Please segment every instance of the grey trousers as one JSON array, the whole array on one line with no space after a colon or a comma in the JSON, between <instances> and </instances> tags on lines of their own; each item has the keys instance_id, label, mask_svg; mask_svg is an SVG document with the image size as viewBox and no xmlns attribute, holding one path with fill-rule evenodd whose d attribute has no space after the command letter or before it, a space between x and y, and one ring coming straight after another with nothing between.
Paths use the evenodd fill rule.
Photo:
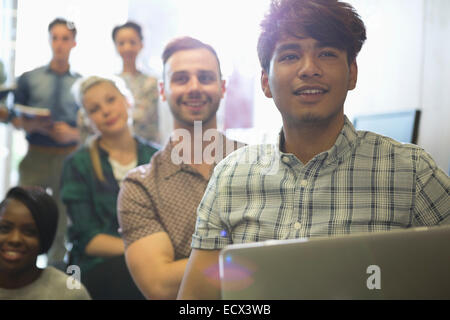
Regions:
<instances>
[{"instance_id":1,"label":"grey trousers","mask_svg":"<svg viewBox=\"0 0 450 320\"><path fill-rule=\"evenodd\" d=\"M68 221L65 206L60 198L60 181L64 159L75 149L73 148L64 148L60 150L56 148L37 147L30 145L27 153L19 165L19 185L24 186L40 186L50 191L57 204L59 213L57 232L52 246L47 254L48 264L59 263L63 261L66 253L66 248L67 238L66 234Z\"/></svg>"}]
</instances>

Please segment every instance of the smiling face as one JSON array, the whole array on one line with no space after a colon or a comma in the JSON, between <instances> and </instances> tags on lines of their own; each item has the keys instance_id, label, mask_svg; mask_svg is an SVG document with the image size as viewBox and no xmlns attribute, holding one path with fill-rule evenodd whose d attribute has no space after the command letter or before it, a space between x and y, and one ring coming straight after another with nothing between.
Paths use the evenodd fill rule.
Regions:
<instances>
[{"instance_id":1,"label":"smiling face","mask_svg":"<svg viewBox=\"0 0 450 320\"><path fill-rule=\"evenodd\" d=\"M29 209L19 201L13 199L9 199L4 207L0 211L0 272L20 274L21 273L32 272L36 267L36 260L40 250L40 243L38 235L38 229Z\"/></svg>"},{"instance_id":2,"label":"smiling face","mask_svg":"<svg viewBox=\"0 0 450 320\"><path fill-rule=\"evenodd\" d=\"M161 96L163 101L167 101L170 107L175 120L175 128L183 127L188 128L193 127L195 121L202 121L203 128L212 127L216 126L216 113L218 109L225 92L225 81L221 79L219 71L219 65L215 56L207 49L202 48L198 49L193 49L177 51L168 59L165 65L164 81L161 85Z\"/></svg>"},{"instance_id":3,"label":"smiling face","mask_svg":"<svg viewBox=\"0 0 450 320\"><path fill-rule=\"evenodd\" d=\"M142 42L137 32L132 28L123 28L118 30L115 36L114 42L117 50L119 54L125 62L130 62L134 63L140 51L143 47Z\"/></svg>"},{"instance_id":4,"label":"smiling face","mask_svg":"<svg viewBox=\"0 0 450 320\"><path fill-rule=\"evenodd\" d=\"M356 62L348 64L346 51L327 46L314 39L306 37L284 37L276 46L271 60L269 72L263 71L261 79L262 88L266 96L273 99L282 116L284 125L295 127L301 125L308 124L329 123L335 121L343 122L343 107L348 91L355 88L357 77L357 69Z\"/></svg>"},{"instance_id":5,"label":"smiling face","mask_svg":"<svg viewBox=\"0 0 450 320\"><path fill-rule=\"evenodd\" d=\"M115 135L129 129L128 128L128 112L130 105L126 99L117 89L112 83L104 81L94 85L85 92L83 98L83 106L90 120L97 130L103 135Z\"/></svg>"}]
</instances>

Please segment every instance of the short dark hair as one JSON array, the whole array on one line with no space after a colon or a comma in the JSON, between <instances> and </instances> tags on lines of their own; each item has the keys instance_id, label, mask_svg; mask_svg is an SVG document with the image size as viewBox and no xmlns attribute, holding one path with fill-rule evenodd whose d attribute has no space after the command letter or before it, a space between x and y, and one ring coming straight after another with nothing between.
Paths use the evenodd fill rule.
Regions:
<instances>
[{"instance_id":1,"label":"short dark hair","mask_svg":"<svg viewBox=\"0 0 450 320\"><path fill-rule=\"evenodd\" d=\"M202 49L200 48L206 49L212 53L215 57L217 61L219 70L219 74L220 78L222 77L220 63L218 56L216 52L212 46L192 37L184 36L186 37L182 37L176 38L170 41L165 47L162 54L162 59L164 68L165 70L165 65L168 59L175 53L179 51L195 49Z\"/></svg>"},{"instance_id":2,"label":"short dark hair","mask_svg":"<svg viewBox=\"0 0 450 320\"><path fill-rule=\"evenodd\" d=\"M270 10L261 23L261 32L258 42L257 49L261 67L268 73L271 59L277 42L284 36L289 35L294 37L300 34L306 35L318 41L347 52L348 62L351 63L356 57L361 49L363 44L366 39L366 30L363 22L358 14L350 4L336 0L272 0Z\"/></svg>"},{"instance_id":3,"label":"short dark hair","mask_svg":"<svg viewBox=\"0 0 450 320\"><path fill-rule=\"evenodd\" d=\"M72 32L74 39L76 38L77 30L75 26L74 22L66 20L67 19L61 18L55 18L48 26L48 32L50 33L52 28L56 25L64 25Z\"/></svg>"},{"instance_id":4,"label":"short dark hair","mask_svg":"<svg viewBox=\"0 0 450 320\"><path fill-rule=\"evenodd\" d=\"M44 189L40 187L13 187L8 191L4 200L0 204L0 211L5 207L9 199L17 200L27 207L31 214L37 226L40 245L40 254L46 253L50 249L56 234L58 218L58 208L54 199L46 193Z\"/></svg>"},{"instance_id":5,"label":"short dark hair","mask_svg":"<svg viewBox=\"0 0 450 320\"><path fill-rule=\"evenodd\" d=\"M116 39L116 36L118 31L125 28L130 28L136 31L136 32L142 42L143 38L142 29L140 25L132 21L129 21L125 23L125 24L114 27L113 31L112 32L112 38L115 43Z\"/></svg>"}]
</instances>

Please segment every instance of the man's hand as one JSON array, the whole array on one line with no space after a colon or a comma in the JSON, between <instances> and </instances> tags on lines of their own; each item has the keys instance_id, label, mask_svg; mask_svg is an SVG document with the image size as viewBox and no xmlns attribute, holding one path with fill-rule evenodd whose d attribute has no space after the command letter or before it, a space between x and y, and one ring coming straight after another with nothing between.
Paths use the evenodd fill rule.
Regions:
<instances>
[{"instance_id":1,"label":"man's hand","mask_svg":"<svg viewBox=\"0 0 450 320\"><path fill-rule=\"evenodd\" d=\"M177 299L182 300L218 300L221 298L220 289L219 266L219 258L220 250L207 250L193 249L190 256L178 294Z\"/></svg>"},{"instance_id":2,"label":"man's hand","mask_svg":"<svg viewBox=\"0 0 450 320\"><path fill-rule=\"evenodd\" d=\"M2 106L0 106L0 121L6 121L8 118L9 113L7 108L6 108Z\"/></svg>"},{"instance_id":3,"label":"man's hand","mask_svg":"<svg viewBox=\"0 0 450 320\"><path fill-rule=\"evenodd\" d=\"M52 127L48 135L54 140L59 143L66 144L66 143L77 142L80 140L80 136L79 131L77 128L72 127L66 123L64 122L54 122Z\"/></svg>"},{"instance_id":4,"label":"man's hand","mask_svg":"<svg viewBox=\"0 0 450 320\"><path fill-rule=\"evenodd\" d=\"M23 128L23 126L22 121L20 117L13 117L11 121L11 122L13 125L15 129L19 130Z\"/></svg>"},{"instance_id":5,"label":"man's hand","mask_svg":"<svg viewBox=\"0 0 450 320\"><path fill-rule=\"evenodd\" d=\"M49 136L52 129L53 123L50 117L40 117L30 118L22 116L21 115L19 124L28 134L35 133L41 133L41 134Z\"/></svg>"}]
</instances>

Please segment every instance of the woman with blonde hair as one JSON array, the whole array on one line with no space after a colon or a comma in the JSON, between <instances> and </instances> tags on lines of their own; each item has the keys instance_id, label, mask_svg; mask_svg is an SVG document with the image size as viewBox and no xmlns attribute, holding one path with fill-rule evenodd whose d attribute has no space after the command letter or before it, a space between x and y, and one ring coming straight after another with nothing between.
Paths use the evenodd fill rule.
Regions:
<instances>
[{"instance_id":1,"label":"woman with blonde hair","mask_svg":"<svg viewBox=\"0 0 450 320\"><path fill-rule=\"evenodd\" d=\"M127 172L139 165L148 163L153 154L157 151L157 147L134 136L131 131L129 118L132 102L132 96L120 79L93 76L79 81L74 85L74 94L96 134L84 146L67 158L63 169L61 191L62 199L65 204L72 223L69 227L69 239L73 244L70 256L70 263L78 265L86 276L84 283L93 297L105 299L112 298L126 299L127 297L120 294L125 292L124 285L121 281L132 282L125 264L124 255L124 245L118 231L119 227L116 212L116 204L121 182ZM106 268L105 283L101 283L96 269L102 270ZM95 273L96 286L92 287L88 280L91 273ZM126 273L127 279L122 279L123 274L113 275L116 269Z\"/></svg>"}]
</instances>

